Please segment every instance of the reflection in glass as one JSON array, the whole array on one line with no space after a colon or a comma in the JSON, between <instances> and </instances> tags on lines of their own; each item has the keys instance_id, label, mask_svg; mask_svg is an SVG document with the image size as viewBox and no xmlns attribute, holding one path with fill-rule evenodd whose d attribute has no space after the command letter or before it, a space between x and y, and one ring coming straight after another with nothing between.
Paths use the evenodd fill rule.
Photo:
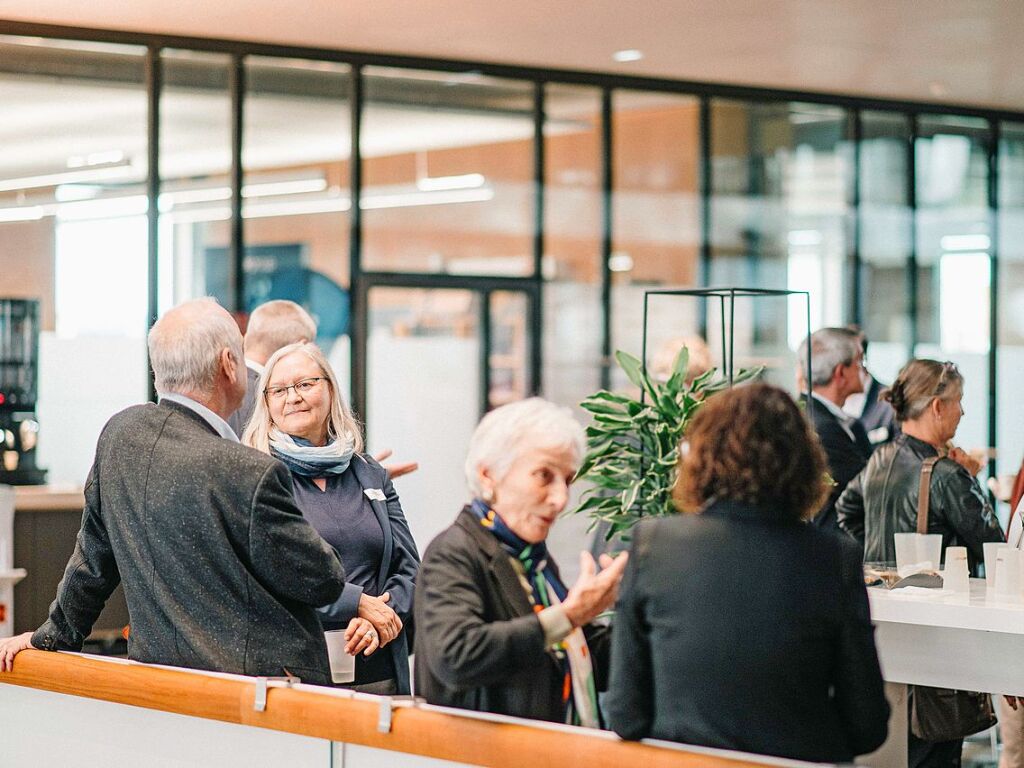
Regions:
<instances>
[{"instance_id":1,"label":"reflection in glass","mask_svg":"<svg viewBox=\"0 0 1024 768\"><path fill-rule=\"evenodd\" d=\"M529 396L529 337L528 302L525 294L518 292L495 291L490 294L490 335L489 365L490 389L488 396L488 408L494 408Z\"/></svg>"},{"instance_id":2,"label":"reflection in glass","mask_svg":"<svg viewBox=\"0 0 1024 768\"><path fill-rule=\"evenodd\" d=\"M846 269L851 218L849 196L853 186L852 149L848 141L848 116L844 109L810 104L743 102L715 98L711 108L712 207L710 236L712 252L710 284L811 291L811 329L844 323L848 315L849 280ZM766 365L768 381L792 389L794 380L792 353L808 331L803 301L795 298L785 301L758 300L737 303L735 337L737 366ZM712 337L712 351L720 344Z\"/></svg>"},{"instance_id":3,"label":"reflection in glass","mask_svg":"<svg viewBox=\"0 0 1024 768\"><path fill-rule=\"evenodd\" d=\"M243 188L245 312L268 300L285 299L297 302L309 311L318 324L317 343L324 349L346 391L342 394L347 400L350 364L349 349L349 171L350 135L349 68L344 65L290 59L247 57L245 63L246 94L243 137Z\"/></svg>"},{"instance_id":4,"label":"reflection in glass","mask_svg":"<svg viewBox=\"0 0 1024 768\"><path fill-rule=\"evenodd\" d=\"M217 296L227 307L232 305L228 293L231 192L229 173L231 165L231 102L229 92L230 56L171 49L162 51L163 85L160 108L160 169L161 179L158 270L158 308L160 313L185 300L208 295Z\"/></svg>"},{"instance_id":5,"label":"reflection in glass","mask_svg":"<svg viewBox=\"0 0 1024 768\"><path fill-rule=\"evenodd\" d=\"M620 349L640 357L643 327L643 298L645 289L691 287L699 278L700 224L699 151L699 101L692 97L617 90L613 95L613 245L609 267L612 272L612 350ZM649 323L649 350L672 337L699 332L695 303L676 304L667 315L658 312L665 304L657 304ZM613 386L627 387L626 379L618 368L613 366Z\"/></svg>"},{"instance_id":6,"label":"reflection in glass","mask_svg":"<svg viewBox=\"0 0 1024 768\"><path fill-rule=\"evenodd\" d=\"M601 304L601 92L595 88L550 85L545 88L545 125L544 260L543 392L547 398L564 405L573 406L600 387L602 309Z\"/></svg>"},{"instance_id":7,"label":"reflection in glass","mask_svg":"<svg viewBox=\"0 0 1024 768\"><path fill-rule=\"evenodd\" d=\"M533 84L487 77L474 73L437 73L369 67L364 70L366 102L363 114L363 266L369 270L471 274L526 275L533 274Z\"/></svg>"},{"instance_id":8,"label":"reflection in glass","mask_svg":"<svg viewBox=\"0 0 1024 768\"><path fill-rule=\"evenodd\" d=\"M1019 427L1024 421L1024 400L1020 397L1021 375L1024 370L1024 123L1002 123L998 153L998 198L1000 207L997 219L1000 274L999 290L997 439L998 455L997 470L999 474L1018 472L1024 457L1024 431Z\"/></svg>"},{"instance_id":9,"label":"reflection in glass","mask_svg":"<svg viewBox=\"0 0 1024 768\"><path fill-rule=\"evenodd\" d=\"M873 375L884 383L891 383L910 356L909 282L907 264L912 246L912 217L908 199L907 173L910 127L908 117L897 113L865 111L861 113L862 137L860 148L859 210L860 227L862 326L870 343L866 365Z\"/></svg>"},{"instance_id":10,"label":"reflection in glass","mask_svg":"<svg viewBox=\"0 0 1024 768\"><path fill-rule=\"evenodd\" d=\"M37 414L40 424L38 465L49 469L49 482L81 484L86 477L100 429L113 412L148 398L145 344L148 274L145 182L147 177L145 50L139 47L0 36L0 101L6 114L0 129L0 288L2 296L39 299L41 323ZM105 387L81 387L82 381L105 381Z\"/></svg>"},{"instance_id":11,"label":"reflection in glass","mask_svg":"<svg viewBox=\"0 0 1024 768\"><path fill-rule=\"evenodd\" d=\"M988 446L988 410L987 406L990 297L991 283L988 193L987 122L979 119L925 116L918 120L918 136L915 147L917 207L916 233L917 259L918 342L914 356L956 361L965 378L964 415L957 432L957 443L969 448Z\"/></svg>"},{"instance_id":12,"label":"reflection in glass","mask_svg":"<svg viewBox=\"0 0 1024 768\"><path fill-rule=\"evenodd\" d=\"M468 290L376 288L369 291L368 322L368 443L370 452L392 447L396 461L419 461L420 470L401 479L402 498L415 499L417 505L408 504L410 527L421 552L436 534L449 525L467 497L463 466L469 439L479 417L482 394L479 390L481 353L480 324L481 296Z\"/></svg>"}]
</instances>

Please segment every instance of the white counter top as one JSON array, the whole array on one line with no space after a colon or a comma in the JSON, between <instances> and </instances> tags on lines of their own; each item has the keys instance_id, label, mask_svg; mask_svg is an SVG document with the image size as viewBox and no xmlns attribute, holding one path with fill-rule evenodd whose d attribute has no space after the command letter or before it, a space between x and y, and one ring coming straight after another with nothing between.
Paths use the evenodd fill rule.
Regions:
<instances>
[{"instance_id":1,"label":"white counter top","mask_svg":"<svg viewBox=\"0 0 1024 768\"><path fill-rule=\"evenodd\" d=\"M1024 600L996 596L991 590L987 590L985 579L971 579L969 595L941 590L890 590L874 587L868 589L872 618L875 623L893 623L1024 635Z\"/></svg>"}]
</instances>

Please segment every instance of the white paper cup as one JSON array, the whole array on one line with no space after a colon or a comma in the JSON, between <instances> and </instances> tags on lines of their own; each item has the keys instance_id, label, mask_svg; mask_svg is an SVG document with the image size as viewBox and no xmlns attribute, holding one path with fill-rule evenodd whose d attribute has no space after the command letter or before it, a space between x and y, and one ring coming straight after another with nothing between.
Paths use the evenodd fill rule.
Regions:
<instances>
[{"instance_id":1,"label":"white paper cup","mask_svg":"<svg viewBox=\"0 0 1024 768\"><path fill-rule=\"evenodd\" d=\"M1001 547L996 554L996 594L1005 597L1016 597L1020 595L1021 589L1021 580L1020 551L1007 547Z\"/></svg>"},{"instance_id":2,"label":"white paper cup","mask_svg":"<svg viewBox=\"0 0 1024 768\"><path fill-rule=\"evenodd\" d=\"M985 542L983 545L985 568L986 588L991 589L996 589L996 578L997 568L996 561L998 549L1007 547L1006 544L999 542Z\"/></svg>"},{"instance_id":3,"label":"white paper cup","mask_svg":"<svg viewBox=\"0 0 1024 768\"><path fill-rule=\"evenodd\" d=\"M969 592L969 568L966 547L956 546L946 547L942 576L945 589L956 592Z\"/></svg>"},{"instance_id":4,"label":"white paper cup","mask_svg":"<svg viewBox=\"0 0 1024 768\"><path fill-rule=\"evenodd\" d=\"M325 631L324 635L327 647L332 679L333 683L350 683L354 681L355 675L355 657L345 652L346 641L344 629Z\"/></svg>"}]
</instances>

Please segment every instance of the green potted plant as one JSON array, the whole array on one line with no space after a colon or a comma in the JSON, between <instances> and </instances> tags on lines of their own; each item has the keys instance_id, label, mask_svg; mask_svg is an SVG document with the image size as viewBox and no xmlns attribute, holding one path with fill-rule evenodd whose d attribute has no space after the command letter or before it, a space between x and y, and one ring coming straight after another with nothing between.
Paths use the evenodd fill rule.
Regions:
<instances>
[{"instance_id":1,"label":"green potted plant","mask_svg":"<svg viewBox=\"0 0 1024 768\"><path fill-rule=\"evenodd\" d=\"M675 358L669 377L662 383L649 375L640 359L622 351L615 353L616 362L641 393L639 398L603 390L583 400L580 406L592 414L592 423L587 429L587 453L576 477L591 483L574 512L588 514L593 520L592 527L603 521L609 524L606 539L621 534L628 537L628 531L643 517L668 515L675 512L671 497L682 438L691 419L706 399L717 392L758 376L764 368L760 367L736 371L731 382L712 368L687 383L689 352L683 346Z\"/></svg>"}]
</instances>

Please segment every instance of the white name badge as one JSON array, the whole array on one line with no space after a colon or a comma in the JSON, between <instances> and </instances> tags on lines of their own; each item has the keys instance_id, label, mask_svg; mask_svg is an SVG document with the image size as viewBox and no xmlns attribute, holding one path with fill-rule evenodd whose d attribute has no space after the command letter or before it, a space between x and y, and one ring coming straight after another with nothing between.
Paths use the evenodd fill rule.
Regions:
<instances>
[{"instance_id":1,"label":"white name badge","mask_svg":"<svg viewBox=\"0 0 1024 768\"><path fill-rule=\"evenodd\" d=\"M370 500L383 501L386 499L385 495L381 489L372 489L365 489L364 493Z\"/></svg>"}]
</instances>

